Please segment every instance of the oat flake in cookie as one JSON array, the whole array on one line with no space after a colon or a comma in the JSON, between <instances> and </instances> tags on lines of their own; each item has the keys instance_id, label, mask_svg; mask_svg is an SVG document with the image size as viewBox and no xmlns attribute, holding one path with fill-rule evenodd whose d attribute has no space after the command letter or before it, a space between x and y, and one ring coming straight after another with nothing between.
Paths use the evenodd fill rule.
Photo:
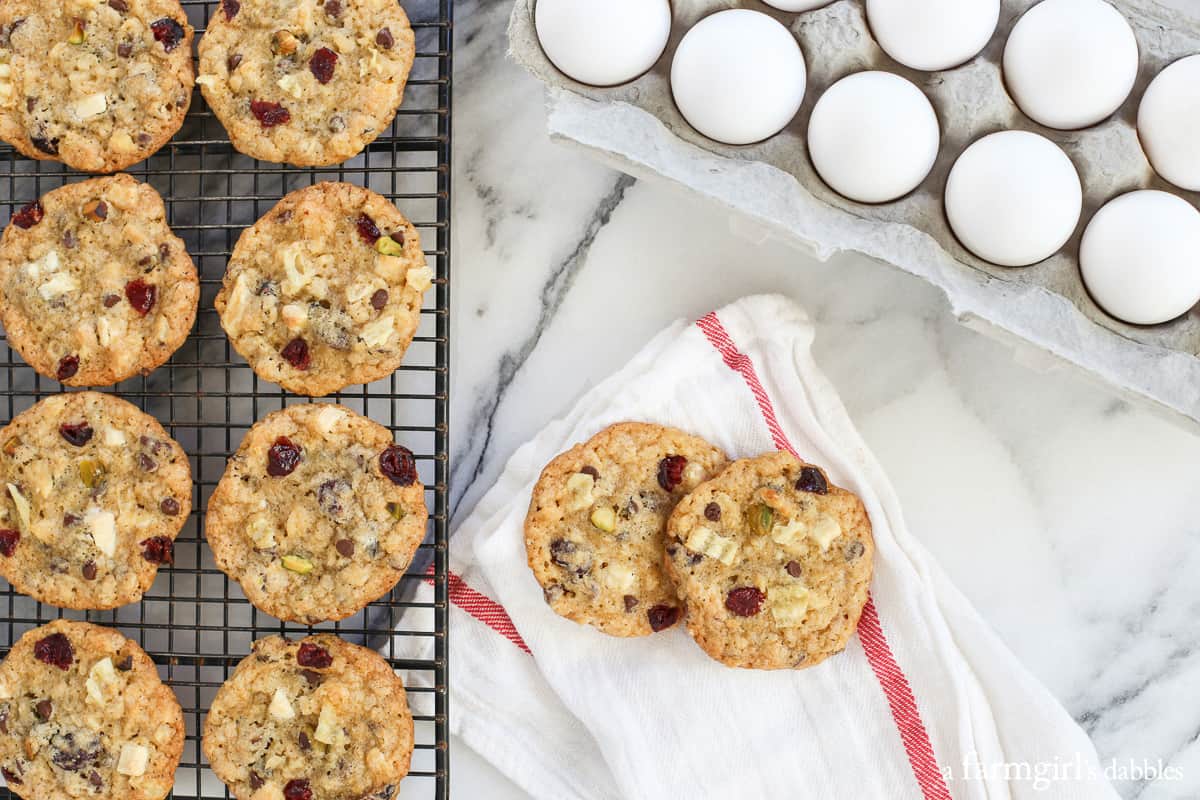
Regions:
<instances>
[{"instance_id":1,"label":"oat flake in cookie","mask_svg":"<svg viewBox=\"0 0 1200 800\"><path fill-rule=\"evenodd\" d=\"M208 713L203 734L203 750L215 773L239 800L391 800L398 794L400 781L408 773L414 742L413 724L402 681L378 653L323 633L294 642L278 636L259 640L217 694Z\"/></svg>"},{"instance_id":2,"label":"oat flake in cookie","mask_svg":"<svg viewBox=\"0 0 1200 800\"><path fill-rule=\"evenodd\" d=\"M191 510L191 475L187 456L156 420L120 398L94 391L50 396L17 416L0 434L0 573L19 591L47 604L76 609L109 609L137 601L151 585L160 565L172 563L173 543Z\"/></svg>"},{"instance_id":3,"label":"oat flake in cookie","mask_svg":"<svg viewBox=\"0 0 1200 800\"><path fill-rule=\"evenodd\" d=\"M40 374L73 386L108 385L155 369L183 344L194 321L199 293L198 275L183 242L168 228L163 200L153 188L125 174L83 181L58 188L15 212L0 241L0 316L12 346Z\"/></svg>"},{"instance_id":4,"label":"oat flake in cookie","mask_svg":"<svg viewBox=\"0 0 1200 800\"><path fill-rule=\"evenodd\" d=\"M160 800L170 791L183 748L185 732L182 710L173 692L160 681L155 664L139 646L115 630L83 622L59 620L25 632L0 665L0 769L10 789L25 800L62 800L66 798L94 798L98 800Z\"/></svg>"},{"instance_id":5,"label":"oat flake in cookie","mask_svg":"<svg viewBox=\"0 0 1200 800\"><path fill-rule=\"evenodd\" d=\"M336 165L356 155L388 127L400 105L415 53L415 38L406 15L396 0L222 0L199 46L201 90L238 150L257 159L303 166Z\"/></svg>"},{"instance_id":6,"label":"oat flake in cookie","mask_svg":"<svg viewBox=\"0 0 1200 800\"><path fill-rule=\"evenodd\" d=\"M734 462L716 478L699 486L677 506L668 523L666 567L678 584L679 595L688 605L688 630L710 656L728 666L763 669L806 668L842 650L855 630L868 593L874 550L869 519L859 497L830 483L823 471L782 452Z\"/></svg>"},{"instance_id":7,"label":"oat flake in cookie","mask_svg":"<svg viewBox=\"0 0 1200 800\"><path fill-rule=\"evenodd\" d=\"M74 168L91 172L114 172L143 160L160 148L180 129L190 103L194 79L191 47L193 31L178 0L6 0L0 4L0 137L30 158L61 161Z\"/></svg>"},{"instance_id":8,"label":"oat flake in cookie","mask_svg":"<svg viewBox=\"0 0 1200 800\"><path fill-rule=\"evenodd\" d=\"M672 428L650 424L629 422L613 425L555 458L543 471L534 489L524 528L528 562L552 609L562 616L616 636L643 636L671 627L680 619L683 611L662 563L666 520L679 499L698 484L716 475L726 464L725 454L700 438Z\"/></svg>"},{"instance_id":9,"label":"oat flake in cookie","mask_svg":"<svg viewBox=\"0 0 1200 800\"><path fill-rule=\"evenodd\" d=\"M343 407L329 403L292 406L269 415L252 427L230 462L208 505L206 535L218 567L237 580L255 607L280 619L309 623L346 618L389 591L403 575L425 533L427 511L412 452L394 442L388 429Z\"/></svg>"},{"instance_id":10,"label":"oat flake in cookie","mask_svg":"<svg viewBox=\"0 0 1200 800\"><path fill-rule=\"evenodd\" d=\"M399 366L418 326L423 292L431 286L433 272L426 264L416 228L383 196L347 183L322 183L287 194L270 212L242 234L234 250L215 304L231 343L261 378L278 383L290 391L318 397L354 384L370 382L388 376Z\"/></svg>"}]
</instances>

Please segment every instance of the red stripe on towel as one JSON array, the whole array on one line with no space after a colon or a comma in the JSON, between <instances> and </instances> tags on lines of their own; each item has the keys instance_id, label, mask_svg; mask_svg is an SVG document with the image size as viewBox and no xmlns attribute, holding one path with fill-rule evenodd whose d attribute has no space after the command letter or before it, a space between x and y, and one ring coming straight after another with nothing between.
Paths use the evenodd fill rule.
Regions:
<instances>
[{"instance_id":1,"label":"red stripe on towel","mask_svg":"<svg viewBox=\"0 0 1200 800\"><path fill-rule=\"evenodd\" d=\"M448 597L451 603L502 635L526 653L531 652L504 608L500 604L469 586L461 577L453 572L448 571ZM431 576L435 567L431 564L425 573ZM432 578L427 578L427 582L432 582Z\"/></svg>"},{"instance_id":2,"label":"red stripe on towel","mask_svg":"<svg viewBox=\"0 0 1200 800\"><path fill-rule=\"evenodd\" d=\"M894 657L883 630L873 599L869 597L861 617L857 631L870 665L885 695L915 777L926 800L952 800L936 759L930 739L920 714L910 683ZM800 458L779 423L770 398L761 383L749 357L739 351L714 311L696 323L729 368L740 374L756 401L775 446Z\"/></svg>"}]
</instances>

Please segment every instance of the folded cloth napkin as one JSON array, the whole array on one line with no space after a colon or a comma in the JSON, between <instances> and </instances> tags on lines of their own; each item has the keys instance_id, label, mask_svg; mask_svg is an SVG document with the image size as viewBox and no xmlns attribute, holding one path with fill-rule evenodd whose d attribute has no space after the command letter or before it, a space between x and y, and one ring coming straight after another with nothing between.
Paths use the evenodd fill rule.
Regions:
<instances>
[{"instance_id":1,"label":"folded cloth napkin","mask_svg":"<svg viewBox=\"0 0 1200 800\"><path fill-rule=\"evenodd\" d=\"M1053 697L1018 664L908 531L892 487L851 423L834 389L811 359L812 325L803 310L782 296L745 298L692 324L676 323L651 341L628 366L587 394L565 419L553 423L514 455L496 484L451 539L451 729L535 798L789 800L1068 798L1090 800L1117 796L1104 778L1092 744ZM809 670L772 672L730 669L710 660L680 627L648 638L616 639L560 618L549 609L526 563L522 527L534 481L551 457L621 419L670 424L704 437L737 458L782 449L825 467L833 481L861 495L872 521L877 550L872 592L856 634L846 651Z\"/></svg>"}]
</instances>

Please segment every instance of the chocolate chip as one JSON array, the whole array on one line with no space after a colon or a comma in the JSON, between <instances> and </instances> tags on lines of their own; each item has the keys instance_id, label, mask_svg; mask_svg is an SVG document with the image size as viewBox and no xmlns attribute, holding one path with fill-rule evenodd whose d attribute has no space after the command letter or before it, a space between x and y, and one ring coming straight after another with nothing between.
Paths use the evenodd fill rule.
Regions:
<instances>
[{"instance_id":1,"label":"chocolate chip","mask_svg":"<svg viewBox=\"0 0 1200 800\"><path fill-rule=\"evenodd\" d=\"M851 562L861 557L865 551L865 547L861 541L856 540L847 544L844 548L844 557L847 562Z\"/></svg>"},{"instance_id":2,"label":"chocolate chip","mask_svg":"<svg viewBox=\"0 0 1200 800\"><path fill-rule=\"evenodd\" d=\"M298 743L301 750L306 752L311 750L311 743L308 736L305 732L300 732L298 736Z\"/></svg>"},{"instance_id":3,"label":"chocolate chip","mask_svg":"<svg viewBox=\"0 0 1200 800\"><path fill-rule=\"evenodd\" d=\"M348 539L340 539L335 542L335 548L340 555L346 558L350 558L354 555L355 549L355 545L353 541Z\"/></svg>"},{"instance_id":4,"label":"chocolate chip","mask_svg":"<svg viewBox=\"0 0 1200 800\"><path fill-rule=\"evenodd\" d=\"M327 0L324 5L325 13L329 16L336 19L342 14L342 5L340 0Z\"/></svg>"},{"instance_id":5,"label":"chocolate chip","mask_svg":"<svg viewBox=\"0 0 1200 800\"><path fill-rule=\"evenodd\" d=\"M171 516L177 516L181 509L179 501L172 497L166 497L160 503L160 510L164 515Z\"/></svg>"},{"instance_id":6,"label":"chocolate chip","mask_svg":"<svg viewBox=\"0 0 1200 800\"><path fill-rule=\"evenodd\" d=\"M710 521L719 521L721 517L721 508L719 504L715 502L711 502L706 505L704 512L704 517Z\"/></svg>"},{"instance_id":7,"label":"chocolate chip","mask_svg":"<svg viewBox=\"0 0 1200 800\"><path fill-rule=\"evenodd\" d=\"M227 70L231 72L235 71L242 61L244 57L239 53L233 53L227 57Z\"/></svg>"},{"instance_id":8,"label":"chocolate chip","mask_svg":"<svg viewBox=\"0 0 1200 800\"><path fill-rule=\"evenodd\" d=\"M580 473L590 475L594 481L598 481L600 479L600 475L597 469L593 466L587 465L580 470Z\"/></svg>"},{"instance_id":9,"label":"chocolate chip","mask_svg":"<svg viewBox=\"0 0 1200 800\"><path fill-rule=\"evenodd\" d=\"M306 680L310 687L314 687L318 686L323 682L324 678L320 673L307 669L301 670L302 677Z\"/></svg>"},{"instance_id":10,"label":"chocolate chip","mask_svg":"<svg viewBox=\"0 0 1200 800\"><path fill-rule=\"evenodd\" d=\"M126 672L132 669L133 663L133 656L128 654L115 663L115 668L119 671Z\"/></svg>"},{"instance_id":11,"label":"chocolate chip","mask_svg":"<svg viewBox=\"0 0 1200 800\"><path fill-rule=\"evenodd\" d=\"M107 294L103 296L102 302L105 308L112 308L120 302L121 298L118 294Z\"/></svg>"},{"instance_id":12,"label":"chocolate chip","mask_svg":"<svg viewBox=\"0 0 1200 800\"><path fill-rule=\"evenodd\" d=\"M158 466L157 462L145 454L143 453L139 455L138 463L143 472L152 472L156 471Z\"/></svg>"},{"instance_id":13,"label":"chocolate chip","mask_svg":"<svg viewBox=\"0 0 1200 800\"><path fill-rule=\"evenodd\" d=\"M121 42L117 48L117 53L120 58L128 58L132 55L133 47L131 43L127 42Z\"/></svg>"},{"instance_id":14,"label":"chocolate chip","mask_svg":"<svg viewBox=\"0 0 1200 800\"><path fill-rule=\"evenodd\" d=\"M823 495L828 493L828 484L824 475L819 469L810 466L806 466L801 469L800 475L795 484L795 490Z\"/></svg>"},{"instance_id":15,"label":"chocolate chip","mask_svg":"<svg viewBox=\"0 0 1200 800\"><path fill-rule=\"evenodd\" d=\"M62 239L63 246L67 249L74 249L77 244L77 239L74 231L68 230L64 232Z\"/></svg>"},{"instance_id":16,"label":"chocolate chip","mask_svg":"<svg viewBox=\"0 0 1200 800\"><path fill-rule=\"evenodd\" d=\"M658 632L674 625L678 620L680 616L680 609L676 607L665 605L655 605L648 611L647 615L649 623L653 631Z\"/></svg>"},{"instance_id":17,"label":"chocolate chip","mask_svg":"<svg viewBox=\"0 0 1200 800\"><path fill-rule=\"evenodd\" d=\"M92 770L88 777L89 782L98 789L103 788L103 779L97 771Z\"/></svg>"},{"instance_id":18,"label":"chocolate chip","mask_svg":"<svg viewBox=\"0 0 1200 800\"><path fill-rule=\"evenodd\" d=\"M379 289L371 296L370 303L373 308L377 310L382 310L387 304L389 297L389 293L384 289Z\"/></svg>"},{"instance_id":19,"label":"chocolate chip","mask_svg":"<svg viewBox=\"0 0 1200 800\"><path fill-rule=\"evenodd\" d=\"M637 597L630 595L625 595L623 599L625 611L630 612L638 605L639 601Z\"/></svg>"},{"instance_id":20,"label":"chocolate chip","mask_svg":"<svg viewBox=\"0 0 1200 800\"><path fill-rule=\"evenodd\" d=\"M388 50L392 49L395 42L394 37L389 28L385 27L378 31L375 41L377 45L383 49Z\"/></svg>"},{"instance_id":21,"label":"chocolate chip","mask_svg":"<svg viewBox=\"0 0 1200 800\"><path fill-rule=\"evenodd\" d=\"M128 11L128 5L126 0L108 0L109 7L119 12L124 13Z\"/></svg>"},{"instance_id":22,"label":"chocolate chip","mask_svg":"<svg viewBox=\"0 0 1200 800\"><path fill-rule=\"evenodd\" d=\"M97 575L97 565L92 561L87 561L82 568L82 575L85 580L92 581L96 579Z\"/></svg>"},{"instance_id":23,"label":"chocolate chip","mask_svg":"<svg viewBox=\"0 0 1200 800\"><path fill-rule=\"evenodd\" d=\"M801 577L802 571L802 566L797 560L791 560L786 564L785 569L790 576L794 578L798 578Z\"/></svg>"},{"instance_id":24,"label":"chocolate chip","mask_svg":"<svg viewBox=\"0 0 1200 800\"><path fill-rule=\"evenodd\" d=\"M59 150L58 145L59 140L57 137L51 138L43 136L31 136L30 141L38 150L49 155L58 155Z\"/></svg>"},{"instance_id":25,"label":"chocolate chip","mask_svg":"<svg viewBox=\"0 0 1200 800\"><path fill-rule=\"evenodd\" d=\"M47 699L43 699L35 705L35 713L39 720L43 722L50 720L53 714L53 704L51 700Z\"/></svg>"},{"instance_id":26,"label":"chocolate chip","mask_svg":"<svg viewBox=\"0 0 1200 800\"><path fill-rule=\"evenodd\" d=\"M256 790L260 788L264 785L264 779L255 771L251 770L249 774L249 783L251 790Z\"/></svg>"}]
</instances>

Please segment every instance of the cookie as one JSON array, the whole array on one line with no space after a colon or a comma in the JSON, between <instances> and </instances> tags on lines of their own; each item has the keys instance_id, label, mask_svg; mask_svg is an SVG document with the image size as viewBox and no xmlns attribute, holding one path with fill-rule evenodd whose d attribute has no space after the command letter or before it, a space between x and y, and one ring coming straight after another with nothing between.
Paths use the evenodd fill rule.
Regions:
<instances>
[{"instance_id":1,"label":"cookie","mask_svg":"<svg viewBox=\"0 0 1200 800\"><path fill-rule=\"evenodd\" d=\"M672 627L682 614L673 586L662 568L665 524L676 503L692 488L717 474L727 464L724 453L700 438L675 429L651 424L627 422L613 425L555 458L543 471L533 491L524 529L528 562L553 611L578 623L589 624L613 636L642 636Z\"/></svg>"},{"instance_id":2,"label":"cookie","mask_svg":"<svg viewBox=\"0 0 1200 800\"><path fill-rule=\"evenodd\" d=\"M110 609L139 600L153 582L160 565L172 563L174 541L191 510L191 475L187 456L156 420L118 397L91 391L48 397L16 417L0 433L0 559L0 572L17 590L48 604L75 609Z\"/></svg>"},{"instance_id":3,"label":"cookie","mask_svg":"<svg viewBox=\"0 0 1200 800\"><path fill-rule=\"evenodd\" d=\"M874 550L869 519L859 497L830 483L823 471L782 452L734 462L716 478L699 486L678 505L668 523L666 566L688 608L687 628L709 656L729 666L762 669L807 668L842 650L855 630L868 594Z\"/></svg>"},{"instance_id":4,"label":"cookie","mask_svg":"<svg viewBox=\"0 0 1200 800\"><path fill-rule=\"evenodd\" d=\"M0 7L0 137L29 158L58 161L87 172L115 172L141 161L160 149L181 127L190 103L194 80L191 49L193 31L178 0L6 0Z\"/></svg>"},{"instance_id":5,"label":"cookie","mask_svg":"<svg viewBox=\"0 0 1200 800\"><path fill-rule=\"evenodd\" d=\"M0 769L11 791L26 800L61 800L65 798L95 798L99 800L160 800L170 792L183 749L185 730L182 710L172 690L161 682L155 664L139 645L114 630L84 622L61 619L24 633L0 665Z\"/></svg>"},{"instance_id":6,"label":"cookie","mask_svg":"<svg viewBox=\"0 0 1200 800\"><path fill-rule=\"evenodd\" d=\"M392 434L384 427L341 406L329 404L292 406L270 414L250 429L208 502L205 532L218 567L240 583L249 600L261 610L280 619L308 623L346 618L392 589L404 573L425 533L427 511L412 452L393 442Z\"/></svg>"},{"instance_id":7,"label":"cookie","mask_svg":"<svg viewBox=\"0 0 1200 800\"><path fill-rule=\"evenodd\" d=\"M280 798L291 800L393 800L409 767L414 744L414 730L403 683L378 652L347 643L332 634L321 634L293 642L278 636L259 640L215 696L204 726L202 746L211 767L238 800L264 800Z\"/></svg>"},{"instance_id":8,"label":"cookie","mask_svg":"<svg viewBox=\"0 0 1200 800\"><path fill-rule=\"evenodd\" d=\"M199 47L200 73L197 83L237 150L256 159L305 166L336 165L356 155L388 128L401 103L415 54L415 38L405 12L395 0L222 0L219 11L214 12Z\"/></svg>"},{"instance_id":9,"label":"cookie","mask_svg":"<svg viewBox=\"0 0 1200 800\"><path fill-rule=\"evenodd\" d=\"M390 375L398 366L418 327L423 292L431 286L433 273L426 263L416 228L387 200L375 192L345 183L322 183L287 194L269 213L241 235L231 257L215 305L232 344L260 377L297 393L320 397L353 384L367 383Z\"/></svg>"},{"instance_id":10,"label":"cookie","mask_svg":"<svg viewBox=\"0 0 1200 800\"><path fill-rule=\"evenodd\" d=\"M55 189L15 213L0 239L0 317L12 346L38 373L72 386L108 385L155 369L183 344L194 322L199 294L198 275L182 241L168 228L163 200L153 188L124 174L88 180Z\"/></svg>"}]
</instances>

